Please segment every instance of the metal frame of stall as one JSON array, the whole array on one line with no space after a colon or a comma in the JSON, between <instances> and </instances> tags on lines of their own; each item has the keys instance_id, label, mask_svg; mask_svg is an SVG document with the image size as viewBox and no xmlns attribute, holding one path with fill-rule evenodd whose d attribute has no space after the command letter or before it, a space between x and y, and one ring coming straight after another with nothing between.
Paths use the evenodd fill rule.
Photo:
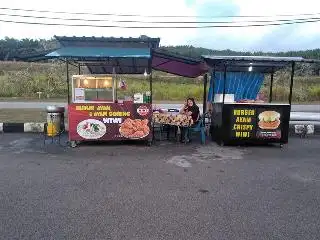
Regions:
<instances>
[{"instance_id":1,"label":"metal frame of stall","mask_svg":"<svg viewBox=\"0 0 320 240\"><path fill-rule=\"evenodd\" d=\"M296 63L316 63L320 62L320 60L309 59L305 59L301 57L277 57L255 56L202 56L202 57L210 69L211 76L215 76L216 71L223 71L223 81L222 104L222 123L226 119L225 112L225 99L227 80L227 72L246 72L250 71L255 72L259 72L265 74L270 74L269 103L272 103L273 97L273 87L274 73L279 70L287 67L291 67L290 81L288 101L289 107L289 112L287 128L289 129L289 123L291 108L292 99L295 68ZM218 139L213 139L221 145L224 145L224 141L223 137L218 137ZM280 142L280 148L288 141ZM213 97L214 95L214 82L213 83ZM211 134L215 130L211 129ZM214 81L212 78L211 81Z\"/></svg>"},{"instance_id":2,"label":"metal frame of stall","mask_svg":"<svg viewBox=\"0 0 320 240\"><path fill-rule=\"evenodd\" d=\"M70 100L70 82L69 69L69 65L78 66L78 74L81 75L81 67L85 67L86 65L86 61L77 60L75 61L71 58L72 60L65 59L67 72L67 77L68 105L71 103ZM150 60L152 57L151 53L148 62L148 66L145 70L145 71L148 75L149 84L150 96L150 104L152 104L152 98L153 94L152 85L152 73L151 62ZM116 101L117 101L117 76L117 72L114 70L112 74L115 79L115 90L114 88ZM103 58L101 58L101 61L94 61L97 65L95 66L104 66ZM71 148L72 147L76 147L79 142L77 141L70 141ZM148 146L152 144L153 135L153 131L150 138L147 140ZM122 67L119 65L115 65L114 64L113 69L117 67Z\"/></svg>"},{"instance_id":3,"label":"metal frame of stall","mask_svg":"<svg viewBox=\"0 0 320 240\"><path fill-rule=\"evenodd\" d=\"M77 67L79 76L81 73L81 69L84 65L89 70L90 74L111 74L115 77L115 74L148 74L148 78L149 82L150 96L150 104L152 107L152 97L153 93L152 84L152 49L159 47L160 38L154 38L145 37L135 38L112 38L78 37L61 37L55 36L61 47L41 57L35 55L35 59L39 60L48 59L56 59L65 62L66 66L67 97L68 105L71 104L70 97L70 65ZM147 140L147 141L150 146L153 138L153 132L151 131ZM71 144L74 148L77 144L76 141L71 141ZM114 86L117 88L117 81Z\"/></svg>"},{"instance_id":4,"label":"metal frame of stall","mask_svg":"<svg viewBox=\"0 0 320 240\"><path fill-rule=\"evenodd\" d=\"M197 58L185 56L175 53L169 52L163 49L153 49L153 57L152 68L159 71L169 73L178 76L190 78L195 78L203 76L203 101L202 99L203 106L202 110L203 114L202 120L203 119L205 125L206 121L205 119L207 100L207 94L208 72L208 67L201 58ZM167 132L167 138L169 138L169 132Z\"/></svg>"},{"instance_id":5,"label":"metal frame of stall","mask_svg":"<svg viewBox=\"0 0 320 240\"><path fill-rule=\"evenodd\" d=\"M99 73L105 73L106 62L110 62L111 57L101 56L101 53L96 51L93 57L88 58L87 54L83 54L83 52L89 53L84 49L87 47L93 47L88 44L80 44L77 49L68 49L69 46L74 47L68 41L72 42L83 41L92 41L96 43L99 43L100 47L104 47L103 43L107 40L114 42L120 41L120 45L137 40L138 42L151 41L150 48L150 56L146 70L149 75L149 83L151 95L150 97L151 103L153 98L152 79L152 69L180 76L191 78L195 78L203 75L203 87L204 91L203 100L203 113L206 113L207 97L208 70L207 66L201 58L193 58L170 52L162 49L158 49L160 38L154 38L143 37L137 38L113 38L77 37L61 37L55 36L61 46L58 48L43 53L30 56L21 57L20 60L29 61L37 61L55 59L65 62L67 75L66 78L68 95L67 96L68 105L70 102L70 66L75 66L78 70L78 74L81 74L81 67L86 66L91 73L96 74L95 68L100 68ZM120 67L119 61L115 61L115 64L111 67ZM118 72L110 69L109 69L109 74ZM76 55L74 50L80 51ZM66 51L62 51L65 47ZM134 60L132 64L136 64ZM90 65L88 68L88 61Z\"/></svg>"},{"instance_id":6,"label":"metal frame of stall","mask_svg":"<svg viewBox=\"0 0 320 240\"><path fill-rule=\"evenodd\" d=\"M208 72L208 68L201 58L196 58L184 56L176 53L172 53L161 49L154 49L153 52L152 68L159 71L169 73L178 76L190 78L196 78L203 75L203 89L204 93L203 98L203 113L206 113L207 94ZM155 60L156 58L163 59L159 61ZM170 67L173 66L175 67Z\"/></svg>"}]
</instances>

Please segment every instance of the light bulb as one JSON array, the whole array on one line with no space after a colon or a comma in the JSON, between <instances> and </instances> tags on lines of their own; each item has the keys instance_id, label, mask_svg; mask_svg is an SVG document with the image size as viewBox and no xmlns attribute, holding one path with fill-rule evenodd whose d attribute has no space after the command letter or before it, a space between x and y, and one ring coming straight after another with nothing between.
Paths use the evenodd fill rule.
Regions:
<instances>
[{"instance_id":1,"label":"light bulb","mask_svg":"<svg viewBox=\"0 0 320 240\"><path fill-rule=\"evenodd\" d=\"M146 70L145 69L144 76L147 77L147 75L148 75Z\"/></svg>"},{"instance_id":2,"label":"light bulb","mask_svg":"<svg viewBox=\"0 0 320 240\"><path fill-rule=\"evenodd\" d=\"M251 67L253 66L249 66L248 71L251 72L253 68Z\"/></svg>"},{"instance_id":3,"label":"light bulb","mask_svg":"<svg viewBox=\"0 0 320 240\"><path fill-rule=\"evenodd\" d=\"M88 85L88 80L86 78L83 83L85 84L83 85Z\"/></svg>"}]
</instances>

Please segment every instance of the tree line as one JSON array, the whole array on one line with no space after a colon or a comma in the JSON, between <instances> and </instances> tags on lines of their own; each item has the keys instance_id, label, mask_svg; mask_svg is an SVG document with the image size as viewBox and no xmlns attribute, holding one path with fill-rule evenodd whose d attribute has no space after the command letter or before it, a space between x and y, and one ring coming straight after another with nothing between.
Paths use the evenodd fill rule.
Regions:
<instances>
[{"instance_id":1,"label":"tree line","mask_svg":"<svg viewBox=\"0 0 320 240\"><path fill-rule=\"evenodd\" d=\"M168 51L187 56L195 58L198 58L202 55L214 55L239 56L243 55L250 56L259 56L266 55L271 56L292 57L297 56L306 58L311 59L320 59L320 49L303 50L299 51L275 52L248 52L234 51L229 49L223 50L216 50L199 47L195 47L188 45L182 45L178 46L162 46L162 48ZM18 39L6 37L6 38L0 40L0 61L8 61L17 60L22 57L31 55L35 55L43 53L49 51L49 50L58 48L58 42L54 39L44 40L46 39ZM320 64L313 64L308 67L301 65L299 68L299 73L303 74L314 75L320 75Z\"/></svg>"}]
</instances>

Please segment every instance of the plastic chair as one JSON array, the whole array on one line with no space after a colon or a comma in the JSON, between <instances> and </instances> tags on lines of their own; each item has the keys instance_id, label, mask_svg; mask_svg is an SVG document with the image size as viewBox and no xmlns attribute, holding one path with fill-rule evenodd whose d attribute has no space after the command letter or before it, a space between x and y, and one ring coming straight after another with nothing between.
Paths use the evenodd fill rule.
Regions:
<instances>
[{"instance_id":1,"label":"plastic chair","mask_svg":"<svg viewBox=\"0 0 320 240\"><path fill-rule=\"evenodd\" d=\"M193 132L200 132L201 142L201 144L205 144L206 137L205 130L205 115L202 115L198 122L197 122L195 126L189 127L186 130L184 135L184 139L187 140L191 130L192 133Z\"/></svg>"}]
</instances>

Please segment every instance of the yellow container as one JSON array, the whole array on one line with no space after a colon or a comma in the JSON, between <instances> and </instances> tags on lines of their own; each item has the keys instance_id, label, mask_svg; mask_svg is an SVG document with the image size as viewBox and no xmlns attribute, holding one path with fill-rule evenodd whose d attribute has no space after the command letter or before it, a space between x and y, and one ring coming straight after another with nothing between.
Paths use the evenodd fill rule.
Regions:
<instances>
[{"instance_id":1,"label":"yellow container","mask_svg":"<svg viewBox=\"0 0 320 240\"><path fill-rule=\"evenodd\" d=\"M64 107L52 106L48 106L46 107L47 115L47 136L53 137L58 135L62 129L60 128L63 126L64 122Z\"/></svg>"},{"instance_id":2,"label":"yellow container","mask_svg":"<svg viewBox=\"0 0 320 240\"><path fill-rule=\"evenodd\" d=\"M56 127L54 123L53 122L49 122L47 125L47 135L51 137L56 136L58 132Z\"/></svg>"}]
</instances>

